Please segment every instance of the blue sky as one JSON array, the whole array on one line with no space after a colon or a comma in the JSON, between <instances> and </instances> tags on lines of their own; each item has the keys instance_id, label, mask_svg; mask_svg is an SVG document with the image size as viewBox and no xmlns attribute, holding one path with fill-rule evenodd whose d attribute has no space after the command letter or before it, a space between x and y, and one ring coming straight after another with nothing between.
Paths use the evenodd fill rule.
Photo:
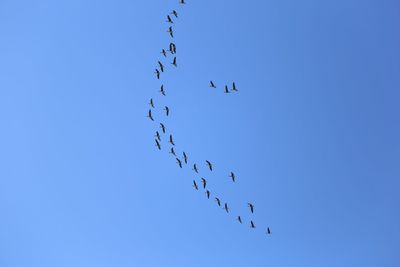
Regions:
<instances>
[{"instance_id":1,"label":"blue sky","mask_svg":"<svg viewBox=\"0 0 400 267\"><path fill-rule=\"evenodd\" d=\"M188 1L184 8L174 1L97 1L1 0L0 8L0 267L95 266L278 266L399 266L400 228L399 202L400 150L400 34L400 3L391 0L285 1ZM178 153L185 149L191 162L197 162L202 173L197 176L187 167L181 171L170 154L156 150L153 135L158 126L146 118L149 98L154 98L157 109L167 104L171 109L171 116L167 118L158 110L154 117L164 122L175 138ZM171 56L165 62L167 69L162 78L168 95L163 98L157 92L161 83L155 79L153 71L161 57L159 51L170 43L165 16L174 8L179 12L179 18L175 26L178 68L170 67ZM201 176L207 177L212 192L231 204L232 213L228 215L202 192L195 192L190 183ZM240 92L230 95L208 88L210 78L220 87L235 80ZM256 213L252 217L245 206L250 200L256 205ZM205 159L215 163L214 173L206 172ZM237 173L237 184L229 183L229 171ZM241 213L247 224L239 225L233 217ZM250 218L256 222L257 228L254 232L248 225ZM263 232L268 225L274 233L268 237Z\"/></svg>"}]
</instances>

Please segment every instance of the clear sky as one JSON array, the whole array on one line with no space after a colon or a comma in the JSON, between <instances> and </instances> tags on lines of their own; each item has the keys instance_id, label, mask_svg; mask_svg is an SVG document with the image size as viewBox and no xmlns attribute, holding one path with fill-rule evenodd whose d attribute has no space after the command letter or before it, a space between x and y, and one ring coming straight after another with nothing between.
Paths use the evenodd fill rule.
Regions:
<instances>
[{"instance_id":1,"label":"clear sky","mask_svg":"<svg viewBox=\"0 0 400 267\"><path fill-rule=\"evenodd\" d=\"M303 0L256 1L188 0L186 6L179 6L178 0L154 1L69 0L65 1L35 0L0 0L0 267L103 267L160 266L164 267L213 266L301 266L312 267L363 266L400 267L400 139L400 3L396 0L339 0L335 1ZM191 163L197 162L201 173L195 176L189 167L179 169L173 157L166 152L165 135L161 153L155 146L153 137L158 121L163 121L174 136L178 152L186 151ZM171 56L165 61L166 71L159 82L153 73L161 57L160 50L169 44L166 15L176 8L180 18L175 22L178 68L171 66ZM191 182L201 176L207 177L211 191L230 203L231 213L227 214L202 192L193 189ZM236 81L239 93L226 95L222 91L222 85ZM155 123L146 118L151 96L156 101ZM245 204L250 201L256 205L255 214L251 217ZM213 173L206 171L206 158L216 164ZM158 92L161 81L165 84L167 96L162 98ZM160 110L166 104L172 109L167 119ZM237 183L229 183L229 171L236 172ZM235 221L236 214L242 214L245 224L241 225ZM211 78L218 85L217 90L207 87ZM258 227L253 231L248 224L251 218ZM273 230L270 237L263 232L268 225Z\"/></svg>"}]
</instances>

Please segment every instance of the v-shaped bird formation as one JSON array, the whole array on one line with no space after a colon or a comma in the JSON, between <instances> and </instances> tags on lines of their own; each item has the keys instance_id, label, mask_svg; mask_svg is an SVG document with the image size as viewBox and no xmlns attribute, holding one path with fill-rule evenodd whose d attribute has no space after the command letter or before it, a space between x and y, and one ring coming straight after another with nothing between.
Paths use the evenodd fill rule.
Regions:
<instances>
[{"instance_id":1,"label":"v-shaped bird formation","mask_svg":"<svg viewBox=\"0 0 400 267\"><path fill-rule=\"evenodd\" d=\"M175 158L177 166L181 169L190 165L195 177L203 172L213 172L215 166L210 160L204 160L204 170L198 166L196 162L189 163L189 158L185 150L178 154L176 144L173 135L163 122L158 121L158 125L161 132L157 129L154 136L155 147L159 150L163 150L165 145L168 148L164 149ZM163 48L160 53L164 59L168 61L170 64L164 63L161 59L157 61L157 66L154 73L157 79L162 81L162 76L167 72L168 66L178 67L177 55L177 45L173 42L175 34L174 26L179 17L178 12L174 9L166 16L167 32L171 41L168 48ZM203 190L206 196L206 199L215 201L217 206L223 209L228 214L233 214L234 209L231 208L228 202L223 202L218 194L210 189L207 179L203 176L199 180L195 179L191 182L193 187L197 192ZM154 110L158 107L155 99L151 98L149 102L150 107L147 116L152 122L156 121L153 110ZM238 90L235 82L232 82L230 87L226 83L220 91L227 94L238 92ZM226 173L229 181L236 184L237 178L234 172L230 171ZM159 97L166 97L167 95L166 89L164 83L160 83ZM165 105L161 108L166 118L171 115L171 110L169 106ZM255 207L253 203L247 203L249 216L253 215L255 211ZM246 223L241 214L235 214L234 219L240 224L244 224ZM255 229L257 224L251 219L247 223L249 228ZM209 80L209 88L217 89L218 85L212 80ZM265 231L267 235L271 234L270 227L267 227ZM179 4L182 5L186 4L185 0L179 0ZM161 141L165 138L165 142Z\"/></svg>"}]
</instances>

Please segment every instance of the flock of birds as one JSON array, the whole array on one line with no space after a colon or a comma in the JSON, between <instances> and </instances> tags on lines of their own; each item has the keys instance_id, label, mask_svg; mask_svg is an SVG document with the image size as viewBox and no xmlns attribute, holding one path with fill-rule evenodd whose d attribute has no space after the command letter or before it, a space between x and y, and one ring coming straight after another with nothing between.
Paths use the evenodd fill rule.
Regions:
<instances>
[{"instance_id":1,"label":"flock of birds","mask_svg":"<svg viewBox=\"0 0 400 267\"><path fill-rule=\"evenodd\" d=\"M189 164L189 159L187 154L183 151L181 157L178 157L176 150L176 145L172 134L167 135L167 129L164 123L159 122L159 129L155 133L155 146L160 150L162 150L161 140L165 135L168 140L169 148L169 153L173 155L179 168L183 168L184 166ZM193 186L195 190L204 189L207 199L214 199L217 205L223 208L227 214L231 212L228 202L222 202L218 196L211 193L207 186L207 180L203 177L199 180L193 179ZM168 49L162 49L161 53L164 58L168 58L171 54L172 60L171 65L177 68L176 44L171 41ZM169 36L173 39L175 34L173 26L172 26L179 17L177 10L172 10L172 12L168 14L166 22L169 24L168 29ZM155 75L158 80L160 80L162 75L166 70L164 63L159 60L158 65L155 70ZM151 121L155 121L153 114L153 110L155 110L155 103L152 97L149 102L150 108L147 116ZM224 88L224 93L233 93L238 91L238 90L234 81L230 89L226 84ZM208 170L212 172L214 167L212 161L204 160ZM166 96L166 91L162 82L159 92L163 98ZM253 214L255 209L254 205L251 203L247 203L248 208L250 213ZM229 175L230 179L233 183L236 182L236 176L234 172L230 172ZM166 116L170 116L170 109L168 106L164 106L163 111ZM199 174L199 168L196 163L193 163L192 170L197 174ZM253 229L256 228L256 223L251 219L248 226ZM241 215L237 215L236 220L241 224L245 223L244 222ZM214 88L218 88L212 79L209 83L209 87ZM266 234L270 235L272 230L268 227L266 229ZM186 4L185 0L178 0L181 5Z\"/></svg>"}]
</instances>

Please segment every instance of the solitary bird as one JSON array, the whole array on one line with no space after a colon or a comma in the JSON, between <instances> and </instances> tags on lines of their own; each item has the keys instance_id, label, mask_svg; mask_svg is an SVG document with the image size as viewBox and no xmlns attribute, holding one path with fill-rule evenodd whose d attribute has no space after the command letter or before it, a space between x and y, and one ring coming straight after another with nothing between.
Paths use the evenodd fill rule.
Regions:
<instances>
[{"instance_id":1,"label":"solitary bird","mask_svg":"<svg viewBox=\"0 0 400 267\"><path fill-rule=\"evenodd\" d=\"M172 38L174 38L174 32L172 26L169 27L167 32L169 33Z\"/></svg>"},{"instance_id":2,"label":"solitary bird","mask_svg":"<svg viewBox=\"0 0 400 267\"><path fill-rule=\"evenodd\" d=\"M211 172L213 169L213 167L211 162L207 160L206 161L206 162Z\"/></svg>"},{"instance_id":3,"label":"solitary bird","mask_svg":"<svg viewBox=\"0 0 400 267\"><path fill-rule=\"evenodd\" d=\"M229 178L230 176L232 180L234 183L236 178L234 173L232 171L229 176Z\"/></svg>"},{"instance_id":4,"label":"solitary bird","mask_svg":"<svg viewBox=\"0 0 400 267\"><path fill-rule=\"evenodd\" d=\"M209 190L207 190L206 193L208 200L210 198L210 194L211 194Z\"/></svg>"},{"instance_id":5,"label":"solitary bird","mask_svg":"<svg viewBox=\"0 0 400 267\"><path fill-rule=\"evenodd\" d=\"M182 168L182 163L180 159L176 158L176 160L180 168Z\"/></svg>"},{"instance_id":6,"label":"solitary bird","mask_svg":"<svg viewBox=\"0 0 400 267\"><path fill-rule=\"evenodd\" d=\"M254 205L252 203L248 203L248 207L250 208L251 213L254 213Z\"/></svg>"},{"instance_id":7,"label":"solitary bird","mask_svg":"<svg viewBox=\"0 0 400 267\"><path fill-rule=\"evenodd\" d=\"M238 216L237 219L239 222L240 223L242 224L242 221L241 216Z\"/></svg>"},{"instance_id":8,"label":"solitary bird","mask_svg":"<svg viewBox=\"0 0 400 267\"><path fill-rule=\"evenodd\" d=\"M198 189L198 188L197 184L195 180L193 180L193 186L197 191Z\"/></svg>"},{"instance_id":9,"label":"solitary bird","mask_svg":"<svg viewBox=\"0 0 400 267\"><path fill-rule=\"evenodd\" d=\"M152 98L151 98L149 103L152 108L154 108L154 103Z\"/></svg>"},{"instance_id":10,"label":"solitary bird","mask_svg":"<svg viewBox=\"0 0 400 267\"><path fill-rule=\"evenodd\" d=\"M207 182L206 179L202 178L201 178L204 190L206 187Z\"/></svg>"},{"instance_id":11,"label":"solitary bird","mask_svg":"<svg viewBox=\"0 0 400 267\"><path fill-rule=\"evenodd\" d=\"M160 90L160 92L164 97L166 94L164 89L164 85L161 85Z\"/></svg>"},{"instance_id":12,"label":"solitary bird","mask_svg":"<svg viewBox=\"0 0 400 267\"><path fill-rule=\"evenodd\" d=\"M193 166L193 170L197 173L198 173L197 165L195 163Z\"/></svg>"},{"instance_id":13,"label":"solitary bird","mask_svg":"<svg viewBox=\"0 0 400 267\"><path fill-rule=\"evenodd\" d=\"M173 22L170 16L168 14L167 16L167 22L172 24Z\"/></svg>"},{"instance_id":14,"label":"solitary bird","mask_svg":"<svg viewBox=\"0 0 400 267\"><path fill-rule=\"evenodd\" d=\"M216 88L216 87L213 81L211 79L210 84L211 89L212 88Z\"/></svg>"},{"instance_id":15,"label":"solitary bird","mask_svg":"<svg viewBox=\"0 0 400 267\"><path fill-rule=\"evenodd\" d=\"M164 124L162 123L160 123L160 127L163 133L165 134L166 132L166 128Z\"/></svg>"},{"instance_id":16,"label":"solitary bird","mask_svg":"<svg viewBox=\"0 0 400 267\"><path fill-rule=\"evenodd\" d=\"M156 140L157 138L160 142L161 140L161 139L160 135L158 131L156 131L156 136L155 134Z\"/></svg>"},{"instance_id":17,"label":"solitary bird","mask_svg":"<svg viewBox=\"0 0 400 267\"><path fill-rule=\"evenodd\" d=\"M159 150L161 150L161 146L158 140L156 139L155 138L156 145Z\"/></svg>"},{"instance_id":18,"label":"solitary bird","mask_svg":"<svg viewBox=\"0 0 400 267\"><path fill-rule=\"evenodd\" d=\"M175 144L173 140L172 134L170 134L169 141L169 143L173 145L174 147L175 145Z\"/></svg>"},{"instance_id":19,"label":"solitary bird","mask_svg":"<svg viewBox=\"0 0 400 267\"><path fill-rule=\"evenodd\" d=\"M151 120L154 121L152 114L151 109L149 109L147 117Z\"/></svg>"},{"instance_id":20,"label":"solitary bird","mask_svg":"<svg viewBox=\"0 0 400 267\"><path fill-rule=\"evenodd\" d=\"M229 90L227 85L225 85L225 91L223 92L228 93L229 93Z\"/></svg>"},{"instance_id":21,"label":"solitary bird","mask_svg":"<svg viewBox=\"0 0 400 267\"><path fill-rule=\"evenodd\" d=\"M257 228L256 227L253 221L252 220L250 224L252 225L249 227L253 228Z\"/></svg>"},{"instance_id":22,"label":"solitary bird","mask_svg":"<svg viewBox=\"0 0 400 267\"><path fill-rule=\"evenodd\" d=\"M171 64L175 66L176 68L177 66L177 61L176 57L174 57L173 62Z\"/></svg>"},{"instance_id":23,"label":"solitary bird","mask_svg":"<svg viewBox=\"0 0 400 267\"><path fill-rule=\"evenodd\" d=\"M157 69L155 69L155 72L157 79L160 79L160 71Z\"/></svg>"},{"instance_id":24,"label":"solitary bird","mask_svg":"<svg viewBox=\"0 0 400 267\"><path fill-rule=\"evenodd\" d=\"M177 14L176 10L174 10L170 13L173 15L177 18L178 18L178 12Z\"/></svg>"},{"instance_id":25,"label":"solitary bird","mask_svg":"<svg viewBox=\"0 0 400 267\"><path fill-rule=\"evenodd\" d=\"M169 107L167 106L165 106L164 109L166 113L166 116L169 116Z\"/></svg>"},{"instance_id":26,"label":"solitary bird","mask_svg":"<svg viewBox=\"0 0 400 267\"><path fill-rule=\"evenodd\" d=\"M168 57L167 56L165 49L161 49L163 50L159 53L163 54L164 57Z\"/></svg>"},{"instance_id":27,"label":"solitary bird","mask_svg":"<svg viewBox=\"0 0 400 267\"><path fill-rule=\"evenodd\" d=\"M185 164L187 164L188 160L188 158L185 152L183 152L183 156Z\"/></svg>"},{"instance_id":28,"label":"solitary bird","mask_svg":"<svg viewBox=\"0 0 400 267\"><path fill-rule=\"evenodd\" d=\"M271 231L269 227L267 229L267 234L270 235L271 233Z\"/></svg>"},{"instance_id":29,"label":"solitary bird","mask_svg":"<svg viewBox=\"0 0 400 267\"><path fill-rule=\"evenodd\" d=\"M175 152L174 147L171 147L170 152L168 153L170 153L176 157L176 153Z\"/></svg>"},{"instance_id":30,"label":"solitary bird","mask_svg":"<svg viewBox=\"0 0 400 267\"><path fill-rule=\"evenodd\" d=\"M164 66L159 60L158 62L161 72L164 72Z\"/></svg>"},{"instance_id":31,"label":"solitary bird","mask_svg":"<svg viewBox=\"0 0 400 267\"><path fill-rule=\"evenodd\" d=\"M233 85L232 90L233 91L238 91L236 87L235 82L233 82L232 87Z\"/></svg>"},{"instance_id":32,"label":"solitary bird","mask_svg":"<svg viewBox=\"0 0 400 267\"><path fill-rule=\"evenodd\" d=\"M226 204L225 202L224 209L228 214L229 212L229 208L227 203Z\"/></svg>"},{"instance_id":33,"label":"solitary bird","mask_svg":"<svg viewBox=\"0 0 400 267\"><path fill-rule=\"evenodd\" d=\"M221 202L219 198L216 197L215 199L217 203L218 206L221 206Z\"/></svg>"}]
</instances>

